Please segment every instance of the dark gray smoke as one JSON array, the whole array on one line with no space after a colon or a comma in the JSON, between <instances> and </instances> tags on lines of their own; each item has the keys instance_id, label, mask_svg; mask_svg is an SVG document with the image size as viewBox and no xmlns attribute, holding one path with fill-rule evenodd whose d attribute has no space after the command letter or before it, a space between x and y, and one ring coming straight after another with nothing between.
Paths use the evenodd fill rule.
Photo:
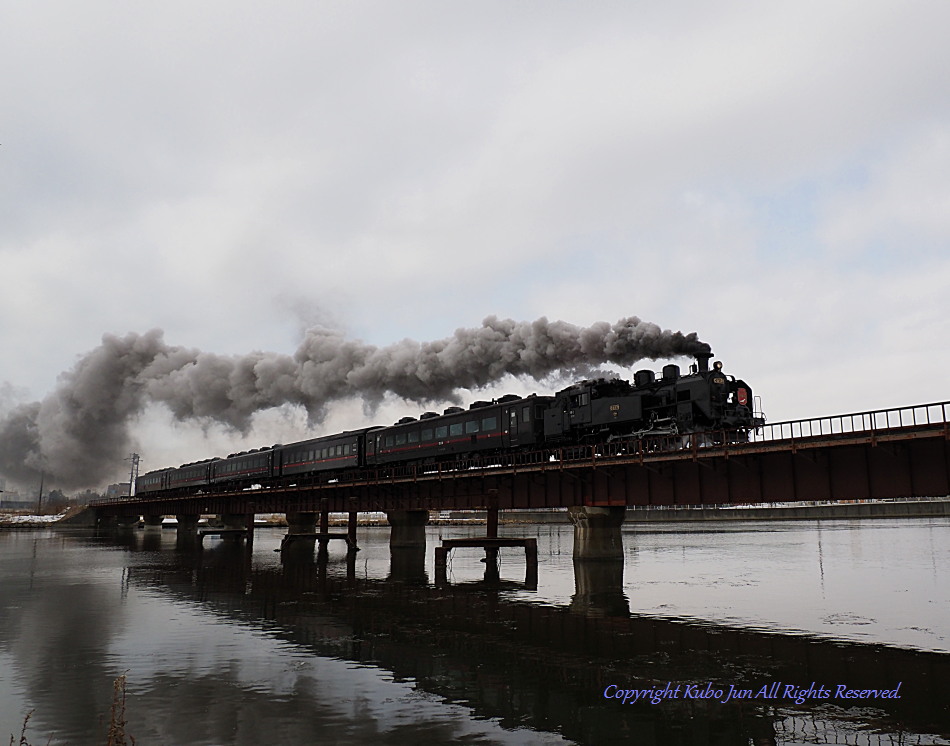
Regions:
<instances>
[{"instance_id":1,"label":"dark gray smoke","mask_svg":"<svg viewBox=\"0 0 950 746\"><path fill-rule=\"evenodd\" d=\"M150 402L164 403L179 420L215 421L246 432L254 412L289 404L305 406L313 422L320 422L330 402L356 397L374 407L387 393L418 403L456 400L460 389L480 389L508 375L542 379L557 371L578 370L607 363L629 366L639 360L689 356L709 348L692 333L671 332L632 316L612 325L601 321L585 329L560 321L517 322L490 316L476 329L458 329L450 338L424 343L407 340L382 348L344 338L340 332L325 328L311 328L294 356L257 352L242 356L222 356L165 344L160 330L122 336L105 335L101 346L83 356L72 370L61 375L56 390L41 402L19 405L0 418L0 472L14 479L29 479L42 469L50 480L63 487L95 486L111 477L132 446L129 423Z\"/></svg>"}]
</instances>

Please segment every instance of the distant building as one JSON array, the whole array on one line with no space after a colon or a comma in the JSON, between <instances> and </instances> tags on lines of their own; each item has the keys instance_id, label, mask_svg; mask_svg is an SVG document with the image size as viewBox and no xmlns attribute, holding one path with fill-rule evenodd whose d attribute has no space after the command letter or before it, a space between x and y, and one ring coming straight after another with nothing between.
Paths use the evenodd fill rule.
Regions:
<instances>
[{"instance_id":1,"label":"distant building","mask_svg":"<svg viewBox=\"0 0 950 746\"><path fill-rule=\"evenodd\" d=\"M36 507L36 499L22 498L16 490L6 491L5 480L0 479L0 506L0 510L21 510L32 509Z\"/></svg>"},{"instance_id":2,"label":"distant building","mask_svg":"<svg viewBox=\"0 0 950 746\"><path fill-rule=\"evenodd\" d=\"M117 484L112 484L107 487L104 497L107 499L125 497L129 497L130 483L119 483Z\"/></svg>"}]
</instances>

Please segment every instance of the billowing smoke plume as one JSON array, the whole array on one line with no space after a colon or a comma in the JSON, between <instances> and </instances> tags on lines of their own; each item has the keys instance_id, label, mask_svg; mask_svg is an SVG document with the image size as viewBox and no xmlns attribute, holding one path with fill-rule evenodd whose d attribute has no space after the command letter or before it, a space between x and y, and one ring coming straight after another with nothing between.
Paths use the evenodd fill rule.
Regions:
<instances>
[{"instance_id":1,"label":"billowing smoke plume","mask_svg":"<svg viewBox=\"0 0 950 746\"><path fill-rule=\"evenodd\" d=\"M709 348L692 333L671 332L634 317L582 328L560 321L517 322L491 316L477 329L460 329L447 339L424 343L407 340L382 348L346 339L337 330L311 328L294 356L256 352L239 358L166 345L160 330L122 336L105 335L102 345L82 357L72 370L61 375L57 389L41 402L16 406L0 419L0 474L25 479L43 469L52 482L67 488L97 485L110 477L131 448L130 422L150 402L163 403L179 419L213 421L246 431L255 412L290 403L305 406L313 422L321 420L329 403L354 396L373 406L389 393L418 403L454 400L460 390L481 388L508 375L541 379L555 372L609 363L628 366L639 360L693 355Z\"/></svg>"}]
</instances>

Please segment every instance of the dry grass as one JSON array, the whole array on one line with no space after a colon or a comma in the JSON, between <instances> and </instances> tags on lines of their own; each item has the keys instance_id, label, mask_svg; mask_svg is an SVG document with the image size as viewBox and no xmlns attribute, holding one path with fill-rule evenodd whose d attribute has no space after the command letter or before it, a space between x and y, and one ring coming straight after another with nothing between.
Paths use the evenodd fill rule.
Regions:
<instances>
[{"instance_id":1,"label":"dry grass","mask_svg":"<svg viewBox=\"0 0 950 746\"><path fill-rule=\"evenodd\" d=\"M125 718L126 704L126 676L122 675L114 680L112 701L109 726L107 737L106 746L135 746L136 740L125 732L127 722ZM11 734L9 746L32 746L26 736L29 721L35 711L31 710L24 718L19 741L15 741L15 736ZM53 736L51 735L46 743L50 746Z\"/></svg>"},{"instance_id":2,"label":"dry grass","mask_svg":"<svg viewBox=\"0 0 950 746\"><path fill-rule=\"evenodd\" d=\"M125 730L127 722L125 718L126 700L126 677L124 674L114 680L114 687L108 735L107 746L130 746ZM135 738L128 736L131 742L131 746L135 746Z\"/></svg>"}]
</instances>

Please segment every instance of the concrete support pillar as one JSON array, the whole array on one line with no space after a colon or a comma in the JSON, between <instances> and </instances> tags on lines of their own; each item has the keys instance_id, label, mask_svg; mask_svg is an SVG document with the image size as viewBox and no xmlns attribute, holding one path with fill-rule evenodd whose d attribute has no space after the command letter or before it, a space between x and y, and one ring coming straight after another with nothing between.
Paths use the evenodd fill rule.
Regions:
<instances>
[{"instance_id":1,"label":"concrete support pillar","mask_svg":"<svg viewBox=\"0 0 950 746\"><path fill-rule=\"evenodd\" d=\"M298 534L315 533L316 529L316 518L317 514L313 512L288 512L285 514L288 527L288 534Z\"/></svg>"},{"instance_id":2,"label":"concrete support pillar","mask_svg":"<svg viewBox=\"0 0 950 746\"><path fill-rule=\"evenodd\" d=\"M160 514L148 514L144 516L144 521L146 530L161 530L164 516Z\"/></svg>"},{"instance_id":3,"label":"concrete support pillar","mask_svg":"<svg viewBox=\"0 0 950 746\"><path fill-rule=\"evenodd\" d=\"M626 507L605 507L576 506L568 508L568 515L574 526L574 543L573 556L575 561L599 560L612 561L623 561L623 550L621 528L626 512Z\"/></svg>"},{"instance_id":4,"label":"concrete support pillar","mask_svg":"<svg viewBox=\"0 0 950 746\"><path fill-rule=\"evenodd\" d=\"M244 514L221 514L219 518L224 529L246 529L248 522L248 515ZM240 534L223 534L222 540L240 541L242 537ZM253 522L253 515L251 519Z\"/></svg>"},{"instance_id":5,"label":"concrete support pillar","mask_svg":"<svg viewBox=\"0 0 950 746\"><path fill-rule=\"evenodd\" d=\"M425 510L418 511L387 511L387 519L391 526L390 545L391 549L403 548L424 547L426 542L425 527L429 520L429 512Z\"/></svg>"},{"instance_id":6,"label":"concrete support pillar","mask_svg":"<svg viewBox=\"0 0 950 746\"><path fill-rule=\"evenodd\" d=\"M177 525L176 534L176 548L180 551L192 551L197 548L198 542L198 536L197 529L200 516L196 514L194 515L176 514Z\"/></svg>"},{"instance_id":7,"label":"concrete support pillar","mask_svg":"<svg viewBox=\"0 0 950 746\"><path fill-rule=\"evenodd\" d=\"M180 534L196 534L200 515L185 514L176 514L177 526L177 532Z\"/></svg>"},{"instance_id":8,"label":"concrete support pillar","mask_svg":"<svg viewBox=\"0 0 950 746\"><path fill-rule=\"evenodd\" d=\"M312 560L317 538L310 536L292 539L288 537L304 534L312 534L316 532L317 513L313 512L287 512L285 516L288 524L288 533L281 545L281 561L291 563Z\"/></svg>"}]
</instances>

